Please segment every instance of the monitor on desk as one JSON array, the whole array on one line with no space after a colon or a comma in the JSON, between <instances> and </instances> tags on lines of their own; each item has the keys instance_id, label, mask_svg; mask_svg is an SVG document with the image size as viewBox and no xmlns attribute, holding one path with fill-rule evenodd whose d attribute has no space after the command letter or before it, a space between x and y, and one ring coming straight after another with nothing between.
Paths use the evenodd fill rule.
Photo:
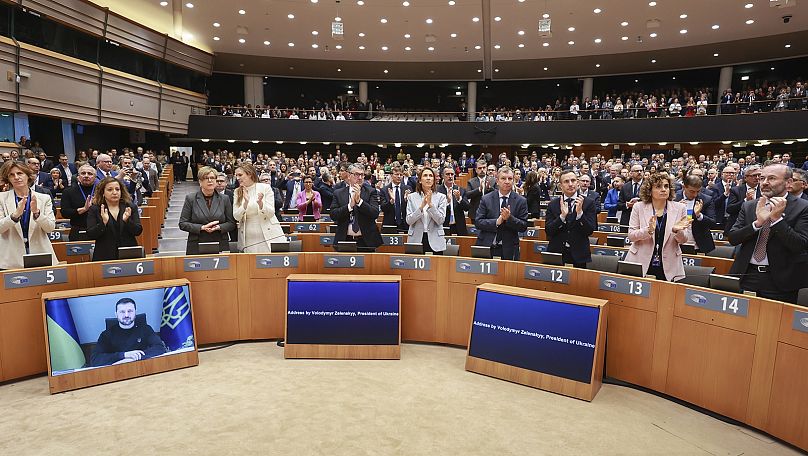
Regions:
<instances>
[{"instance_id":1,"label":"monitor on desk","mask_svg":"<svg viewBox=\"0 0 808 456\"><path fill-rule=\"evenodd\" d=\"M420 255L424 254L424 247L422 243L406 243L404 244L405 248L405 253L408 254L413 254Z\"/></svg>"},{"instance_id":2,"label":"monitor on desk","mask_svg":"<svg viewBox=\"0 0 808 456\"><path fill-rule=\"evenodd\" d=\"M643 277L643 265L639 263L626 261L618 261L617 270L618 274L633 276L638 277Z\"/></svg>"},{"instance_id":3,"label":"monitor on desk","mask_svg":"<svg viewBox=\"0 0 808 456\"><path fill-rule=\"evenodd\" d=\"M473 245L471 248L471 257L476 258L491 259L492 257L491 248L487 246L480 246Z\"/></svg>"},{"instance_id":4,"label":"monitor on desk","mask_svg":"<svg viewBox=\"0 0 808 456\"><path fill-rule=\"evenodd\" d=\"M23 255L23 268L32 268L41 267L52 266L53 256L49 253L41 253L37 254L27 254Z\"/></svg>"},{"instance_id":5,"label":"monitor on desk","mask_svg":"<svg viewBox=\"0 0 808 456\"><path fill-rule=\"evenodd\" d=\"M563 255L561 253L549 252L545 251L541 252L542 262L543 264L560 266L564 265L563 259Z\"/></svg>"},{"instance_id":6,"label":"monitor on desk","mask_svg":"<svg viewBox=\"0 0 808 456\"><path fill-rule=\"evenodd\" d=\"M709 274L709 286L710 288L727 292L738 293L742 293L740 285L740 278L731 276L716 274Z\"/></svg>"},{"instance_id":7,"label":"monitor on desk","mask_svg":"<svg viewBox=\"0 0 808 456\"><path fill-rule=\"evenodd\" d=\"M335 250L338 252L357 252L357 243L354 241L339 241L335 246Z\"/></svg>"},{"instance_id":8,"label":"monitor on desk","mask_svg":"<svg viewBox=\"0 0 808 456\"><path fill-rule=\"evenodd\" d=\"M622 236L607 236L606 243L607 246L612 247L625 247L626 245L626 241L625 243L626 238Z\"/></svg>"},{"instance_id":9,"label":"monitor on desk","mask_svg":"<svg viewBox=\"0 0 808 456\"><path fill-rule=\"evenodd\" d=\"M130 247L118 247L118 259L130 259L145 258L145 252L143 246L134 246Z\"/></svg>"},{"instance_id":10,"label":"monitor on desk","mask_svg":"<svg viewBox=\"0 0 808 456\"><path fill-rule=\"evenodd\" d=\"M204 242L198 244L198 250L199 254L204 255L214 255L220 253L220 242Z\"/></svg>"}]
</instances>

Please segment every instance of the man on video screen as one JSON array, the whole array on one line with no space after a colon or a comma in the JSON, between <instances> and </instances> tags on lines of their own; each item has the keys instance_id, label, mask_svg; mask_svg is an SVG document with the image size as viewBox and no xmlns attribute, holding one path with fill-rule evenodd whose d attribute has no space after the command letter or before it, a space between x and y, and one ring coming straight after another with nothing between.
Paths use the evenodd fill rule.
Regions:
<instances>
[{"instance_id":1,"label":"man on video screen","mask_svg":"<svg viewBox=\"0 0 808 456\"><path fill-rule=\"evenodd\" d=\"M163 342L155 332L146 322L136 322L136 302L129 298L121 298L115 306L117 325L110 326L101 333L91 355L91 366L101 366L125 363L153 357L165 353L167 350Z\"/></svg>"}]
</instances>

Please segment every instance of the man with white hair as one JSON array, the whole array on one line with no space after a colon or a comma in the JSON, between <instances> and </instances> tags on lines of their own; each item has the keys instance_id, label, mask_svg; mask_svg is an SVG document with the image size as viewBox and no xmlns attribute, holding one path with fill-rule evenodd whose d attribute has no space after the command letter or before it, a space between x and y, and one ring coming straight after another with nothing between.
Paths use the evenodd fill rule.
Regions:
<instances>
[{"instance_id":1,"label":"man with white hair","mask_svg":"<svg viewBox=\"0 0 808 456\"><path fill-rule=\"evenodd\" d=\"M143 157L142 164L142 168L145 173L148 177L150 187L154 190L159 188L158 184L159 176L157 171L151 160L148 155Z\"/></svg>"},{"instance_id":2,"label":"man with white hair","mask_svg":"<svg viewBox=\"0 0 808 456\"><path fill-rule=\"evenodd\" d=\"M112 169L113 164L111 156L104 154L99 154L97 158L96 157L97 170L96 174L97 182L99 182L107 177L113 177L117 176L117 172Z\"/></svg>"}]
</instances>

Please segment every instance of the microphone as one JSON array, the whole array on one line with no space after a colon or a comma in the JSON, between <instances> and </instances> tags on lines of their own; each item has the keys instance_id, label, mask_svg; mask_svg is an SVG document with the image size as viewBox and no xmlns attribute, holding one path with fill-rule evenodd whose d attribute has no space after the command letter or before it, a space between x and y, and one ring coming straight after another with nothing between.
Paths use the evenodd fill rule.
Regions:
<instances>
[{"instance_id":1,"label":"microphone","mask_svg":"<svg viewBox=\"0 0 808 456\"><path fill-rule=\"evenodd\" d=\"M246 249L269 242L270 241L264 240L262 241L247 245L239 249L238 249L237 253L245 253Z\"/></svg>"}]
</instances>

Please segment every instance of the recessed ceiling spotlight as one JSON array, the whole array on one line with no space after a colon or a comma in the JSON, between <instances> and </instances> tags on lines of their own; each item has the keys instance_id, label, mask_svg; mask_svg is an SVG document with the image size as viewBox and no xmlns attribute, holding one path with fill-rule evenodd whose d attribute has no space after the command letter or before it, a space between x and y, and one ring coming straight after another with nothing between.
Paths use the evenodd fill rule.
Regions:
<instances>
[{"instance_id":1,"label":"recessed ceiling spotlight","mask_svg":"<svg viewBox=\"0 0 808 456\"><path fill-rule=\"evenodd\" d=\"M683 34L687 34L688 32L688 30L687 29L683 29L678 33Z\"/></svg>"},{"instance_id":2,"label":"recessed ceiling spotlight","mask_svg":"<svg viewBox=\"0 0 808 456\"><path fill-rule=\"evenodd\" d=\"M387 74L390 72L386 69L382 71L385 73L383 74Z\"/></svg>"},{"instance_id":3,"label":"recessed ceiling spotlight","mask_svg":"<svg viewBox=\"0 0 808 456\"><path fill-rule=\"evenodd\" d=\"M404 1L403 3L402 1L402 6L406 7L410 6L410 3L408 1Z\"/></svg>"},{"instance_id":4,"label":"recessed ceiling spotlight","mask_svg":"<svg viewBox=\"0 0 808 456\"><path fill-rule=\"evenodd\" d=\"M319 32L315 30L310 33L315 36L316 36L320 33Z\"/></svg>"},{"instance_id":5,"label":"recessed ceiling spotlight","mask_svg":"<svg viewBox=\"0 0 808 456\"><path fill-rule=\"evenodd\" d=\"M311 2L311 3L315 4L318 3L319 0L310 0Z\"/></svg>"},{"instance_id":6,"label":"recessed ceiling spotlight","mask_svg":"<svg viewBox=\"0 0 808 456\"><path fill-rule=\"evenodd\" d=\"M194 4L189 2L184 5L188 8L194 8Z\"/></svg>"},{"instance_id":7,"label":"recessed ceiling spotlight","mask_svg":"<svg viewBox=\"0 0 808 456\"><path fill-rule=\"evenodd\" d=\"M340 44L336 45L335 47L337 50L341 50L342 49L342 45L338 45Z\"/></svg>"},{"instance_id":8,"label":"recessed ceiling spotlight","mask_svg":"<svg viewBox=\"0 0 808 456\"><path fill-rule=\"evenodd\" d=\"M549 47L550 43L548 42L543 42L542 45L544 47Z\"/></svg>"},{"instance_id":9,"label":"recessed ceiling spotlight","mask_svg":"<svg viewBox=\"0 0 808 456\"><path fill-rule=\"evenodd\" d=\"M548 71L549 68L548 67L544 67L543 69L544 71Z\"/></svg>"},{"instance_id":10,"label":"recessed ceiling spotlight","mask_svg":"<svg viewBox=\"0 0 808 456\"><path fill-rule=\"evenodd\" d=\"M524 30L520 30L516 33L521 36L525 35L525 31Z\"/></svg>"},{"instance_id":11,"label":"recessed ceiling spotlight","mask_svg":"<svg viewBox=\"0 0 808 456\"><path fill-rule=\"evenodd\" d=\"M217 22L215 22L212 24L214 27L218 27L217 28L221 26L221 24Z\"/></svg>"},{"instance_id":12,"label":"recessed ceiling spotlight","mask_svg":"<svg viewBox=\"0 0 808 456\"><path fill-rule=\"evenodd\" d=\"M164 7L168 5L168 2L166 1L162 1L159 3L161 4L159 5Z\"/></svg>"},{"instance_id":13,"label":"recessed ceiling spotlight","mask_svg":"<svg viewBox=\"0 0 808 456\"><path fill-rule=\"evenodd\" d=\"M568 41L568 45L573 45L576 43L573 41Z\"/></svg>"},{"instance_id":14,"label":"recessed ceiling spotlight","mask_svg":"<svg viewBox=\"0 0 808 456\"><path fill-rule=\"evenodd\" d=\"M334 19L334 21L339 22L343 21L341 20L343 19L339 16L336 16Z\"/></svg>"},{"instance_id":15,"label":"recessed ceiling spotlight","mask_svg":"<svg viewBox=\"0 0 808 456\"><path fill-rule=\"evenodd\" d=\"M263 43L264 45L269 46L271 44L270 41L266 40Z\"/></svg>"},{"instance_id":16,"label":"recessed ceiling spotlight","mask_svg":"<svg viewBox=\"0 0 808 456\"><path fill-rule=\"evenodd\" d=\"M477 69L477 72L480 73L482 72L482 69Z\"/></svg>"},{"instance_id":17,"label":"recessed ceiling spotlight","mask_svg":"<svg viewBox=\"0 0 808 456\"><path fill-rule=\"evenodd\" d=\"M365 46L363 45L361 45L359 46L358 47L359 50L364 50L365 48Z\"/></svg>"},{"instance_id":18,"label":"recessed ceiling spotlight","mask_svg":"<svg viewBox=\"0 0 808 456\"><path fill-rule=\"evenodd\" d=\"M472 20L474 22L478 22L480 21L479 17L473 17Z\"/></svg>"},{"instance_id":19,"label":"recessed ceiling spotlight","mask_svg":"<svg viewBox=\"0 0 808 456\"><path fill-rule=\"evenodd\" d=\"M593 41L597 44L599 44L603 41L602 40L601 38L597 38Z\"/></svg>"},{"instance_id":20,"label":"recessed ceiling spotlight","mask_svg":"<svg viewBox=\"0 0 808 456\"><path fill-rule=\"evenodd\" d=\"M658 61L656 59L652 59L651 62L651 63L655 63Z\"/></svg>"},{"instance_id":21,"label":"recessed ceiling spotlight","mask_svg":"<svg viewBox=\"0 0 808 456\"><path fill-rule=\"evenodd\" d=\"M570 32L574 32L576 30L574 26L570 26L569 28L568 26L568 31Z\"/></svg>"},{"instance_id":22,"label":"recessed ceiling spotlight","mask_svg":"<svg viewBox=\"0 0 808 456\"><path fill-rule=\"evenodd\" d=\"M498 44L496 44L495 46L494 44L494 49L499 49L502 47Z\"/></svg>"},{"instance_id":23,"label":"recessed ceiling spotlight","mask_svg":"<svg viewBox=\"0 0 808 456\"><path fill-rule=\"evenodd\" d=\"M748 25L750 25L754 23L755 21L752 19L750 19L745 22Z\"/></svg>"},{"instance_id":24,"label":"recessed ceiling spotlight","mask_svg":"<svg viewBox=\"0 0 808 456\"><path fill-rule=\"evenodd\" d=\"M456 38L457 36L457 34L455 33L451 33L450 36L452 38Z\"/></svg>"},{"instance_id":25,"label":"recessed ceiling spotlight","mask_svg":"<svg viewBox=\"0 0 808 456\"><path fill-rule=\"evenodd\" d=\"M358 6L363 6L365 4L363 0L359 0L356 2Z\"/></svg>"},{"instance_id":26,"label":"recessed ceiling spotlight","mask_svg":"<svg viewBox=\"0 0 808 456\"><path fill-rule=\"evenodd\" d=\"M481 46L479 45L475 45L475 50L480 50L481 48Z\"/></svg>"},{"instance_id":27,"label":"recessed ceiling spotlight","mask_svg":"<svg viewBox=\"0 0 808 456\"><path fill-rule=\"evenodd\" d=\"M501 21L503 19L499 16L495 16L497 17L494 17L494 20L497 22Z\"/></svg>"},{"instance_id":28,"label":"recessed ceiling spotlight","mask_svg":"<svg viewBox=\"0 0 808 456\"><path fill-rule=\"evenodd\" d=\"M594 14L599 14L603 11L599 8L595 8L593 11Z\"/></svg>"},{"instance_id":29,"label":"recessed ceiling spotlight","mask_svg":"<svg viewBox=\"0 0 808 456\"><path fill-rule=\"evenodd\" d=\"M549 13L545 13L541 16L545 19L549 18L550 16L550 14Z\"/></svg>"},{"instance_id":30,"label":"recessed ceiling spotlight","mask_svg":"<svg viewBox=\"0 0 808 456\"><path fill-rule=\"evenodd\" d=\"M247 12L243 9L239 9L241 10L238 10L238 14L243 15L247 14L245 13Z\"/></svg>"},{"instance_id":31,"label":"recessed ceiling spotlight","mask_svg":"<svg viewBox=\"0 0 808 456\"><path fill-rule=\"evenodd\" d=\"M493 70L498 73L500 71L497 67L496 69Z\"/></svg>"},{"instance_id":32,"label":"recessed ceiling spotlight","mask_svg":"<svg viewBox=\"0 0 808 456\"><path fill-rule=\"evenodd\" d=\"M288 19L293 19L295 18L294 14L290 13L287 16Z\"/></svg>"},{"instance_id":33,"label":"recessed ceiling spotlight","mask_svg":"<svg viewBox=\"0 0 808 456\"><path fill-rule=\"evenodd\" d=\"M408 33L404 35L404 38L407 39L411 38L411 35Z\"/></svg>"},{"instance_id":34,"label":"recessed ceiling spotlight","mask_svg":"<svg viewBox=\"0 0 808 456\"><path fill-rule=\"evenodd\" d=\"M239 43L243 44L247 41L243 38L239 38L238 41Z\"/></svg>"},{"instance_id":35,"label":"recessed ceiling spotlight","mask_svg":"<svg viewBox=\"0 0 808 456\"><path fill-rule=\"evenodd\" d=\"M753 7L755 5L752 3L748 3L744 5L744 8L749 9Z\"/></svg>"},{"instance_id":36,"label":"recessed ceiling spotlight","mask_svg":"<svg viewBox=\"0 0 808 456\"><path fill-rule=\"evenodd\" d=\"M382 46L381 48L383 51L387 51L389 49L388 46Z\"/></svg>"},{"instance_id":37,"label":"recessed ceiling spotlight","mask_svg":"<svg viewBox=\"0 0 808 456\"><path fill-rule=\"evenodd\" d=\"M434 51L435 49L434 47L430 46L426 49L429 51Z\"/></svg>"},{"instance_id":38,"label":"recessed ceiling spotlight","mask_svg":"<svg viewBox=\"0 0 808 456\"><path fill-rule=\"evenodd\" d=\"M428 24L432 24L433 23L433 19L429 18L427 18L425 22Z\"/></svg>"},{"instance_id":39,"label":"recessed ceiling spotlight","mask_svg":"<svg viewBox=\"0 0 808 456\"><path fill-rule=\"evenodd\" d=\"M361 32L357 35L360 37L365 37L365 33L363 32Z\"/></svg>"},{"instance_id":40,"label":"recessed ceiling spotlight","mask_svg":"<svg viewBox=\"0 0 808 456\"><path fill-rule=\"evenodd\" d=\"M688 15L684 13L679 15L680 19L685 19L689 16Z\"/></svg>"},{"instance_id":41,"label":"recessed ceiling spotlight","mask_svg":"<svg viewBox=\"0 0 808 456\"><path fill-rule=\"evenodd\" d=\"M313 48L316 49L320 46L318 44L314 43L310 46Z\"/></svg>"},{"instance_id":42,"label":"recessed ceiling spotlight","mask_svg":"<svg viewBox=\"0 0 808 456\"><path fill-rule=\"evenodd\" d=\"M409 46L407 46L403 49L406 51L411 51L411 47Z\"/></svg>"},{"instance_id":43,"label":"recessed ceiling spotlight","mask_svg":"<svg viewBox=\"0 0 808 456\"><path fill-rule=\"evenodd\" d=\"M655 1L650 1L648 4L649 7L655 7L657 4L657 2Z\"/></svg>"},{"instance_id":44,"label":"recessed ceiling spotlight","mask_svg":"<svg viewBox=\"0 0 808 456\"><path fill-rule=\"evenodd\" d=\"M523 48L526 46L522 43L521 43L519 44L518 45L519 48Z\"/></svg>"},{"instance_id":45,"label":"recessed ceiling spotlight","mask_svg":"<svg viewBox=\"0 0 808 456\"><path fill-rule=\"evenodd\" d=\"M295 43L291 42L289 42L288 45L290 47L294 47L295 45Z\"/></svg>"},{"instance_id":46,"label":"recessed ceiling spotlight","mask_svg":"<svg viewBox=\"0 0 808 456\"><path fill-rule=\"evenodd\" d=\"M453 0L449 0L448 4L450 5L448 6L453 6L457 3Z\"/></svg>"},{"instance_id":47,"label":"recessed ceiling spotlight","mask_svg":"<svg viewBox=\"0 0 808 456\"><path fill-rule=\"evenodd\" d=\"M714 30L718 30L720 27L721 26L717 24L713 24L711 28Z\"/></svg>"},{"instance_id":48,"label":"recessed ceiling spotlight","mask_svg":"<svg viewBox=\"0 0 808 456\"><path fill-rule=\"evenodd\" d=\"M719 55L719 53L715 53L714 52L713 57L718 57Z\"/></svg>"},{"instance_id":49,"label":"recessed ceiling spotlight","mask_svg":"<svg viewBox=\"0 0 808 456\"><path fill-rule=\"evenodd\" d=\"M220 37L216 36L214 36L213 39L215 41L219 41L220 39Z\"/></svg>"},{"instance_id":50,"label":"recessed ceiling spotlight","mask_svg":"<svg viewBox=\"0 0 808 456\"><path fill-rule=\"evenodd\" d=\"M634 82L637 83L640 81L637 79L635 79Z\"/></svg>"},{"instance_id":51,"label":"recessed ceiling spotlight","mask_svg":"<svg viewBox=\"0 0 808 456\"><path fill-rule=\"evenodd\" d=\"M651 33L648 35L652 38L655 38L659 35L655 32Z\"/></svg>"},{"instance_id":52,"label":"recessed ceiling spotlight","mask_svg":"<svg viewBox=\"0 0 808 456\"><path fill-rule=\"evenodd\" d=\"M774 67L770 67L770 70L773 71L776 69Z\"/></svg>"},{"instance_id":53,"label":"recessed ceiling spotlight","mask_svg":"<svg viewBox=\"0 0 808 456\"><path fill-rule=\"evenodd\" d=\"M624 27L625 27L629 25L629 22L625 21L624 21L619 24Z\"/></svg>"},{"instance_id":54,"label":"recessed ceiling spotlight","mask_svg":"<svg viewBox=\"0 0 808 456\"><path fill-rule=\"evenodd\" d=\"M385 24L389 21L385 18L381 18L380 21L383 24Z\"/></svg>"},{"instance_id":55,"label":"recessed ceiling spotlight","mask_svg":"<svg viewBox=\"0 0 808 456\"><path fill-rule=\"evenodd\" d=\"M601 65L599 64L594 65L597 67L595 68L600 68Z\"/></svg>"},{"instance_id":56,"label":"recessed ceiling spotlight","mask_svg":"<svg viewBox=\"0 0 808 456\"><path fill-rule=\"evenodd\" d=\"M791 44L787 44L783 47L788 48L792 47L791 46Z\"/></svg>"},{"instance_id":57,"label":"recessed ceiling spotlight","mask_svg":"<svg viewBox=\"0 0 808 456\"><path fill-rule=\"evenodd\" d=\"M622 41L626 41L630 38L627 36L622 36L621 39Z\"/></svg>"}]
</instances>

